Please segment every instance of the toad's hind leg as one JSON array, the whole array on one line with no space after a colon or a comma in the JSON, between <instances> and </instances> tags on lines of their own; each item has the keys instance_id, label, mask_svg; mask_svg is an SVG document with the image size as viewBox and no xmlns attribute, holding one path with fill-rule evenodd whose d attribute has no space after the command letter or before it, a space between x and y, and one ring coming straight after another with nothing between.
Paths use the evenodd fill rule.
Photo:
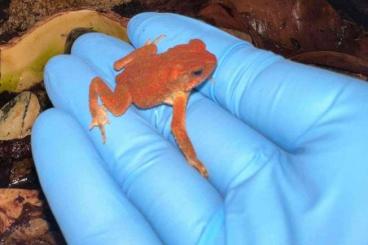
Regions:
<instances>
[{"instance_id":1,"label":"toad's hind leg","mask_svg":"<svg viewBox=\"0 0 368 245\"><path fill-rule=\"evenodd\" d=\"M188 94L184 92L178 92L173 99L173 117L171 125L172 131L175 138L179 146L186 158L190 165L191 165L199 171L201 175L207 178L208 177L208 173L205 167L197 158L195 151L189 138L186 131L185 124L185 117L186 107L188 96Z\"/></svg>"},{"instance_id":2,"label":"toad's hind leg","mask_svg":"<svg viewBox=\"0 0 368 245\"><path fill-rule=\"evenodd\" d=\"M110 89L104 81L100 77L96 77L92 79L89 90L89 106L90 112L92 116L92 121L90 125L90 128L97 126L100 128L101 133L103 142L105 143L106 137L104 125L109 123L105 109L109 110L113 115L118 116L124 113L132 102L131 96L126 87L123 83L117 83L114 91ZM100 98L103 105L98 105L98 98Z\"/></svg>"}]
</instances>

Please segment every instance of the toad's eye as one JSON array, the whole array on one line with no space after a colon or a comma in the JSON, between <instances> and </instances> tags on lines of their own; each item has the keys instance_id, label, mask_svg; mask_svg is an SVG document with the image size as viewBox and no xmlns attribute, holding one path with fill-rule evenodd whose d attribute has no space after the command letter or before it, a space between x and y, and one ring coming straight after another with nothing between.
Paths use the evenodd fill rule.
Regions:
<instances>
[{"instance_id":1,"label":"toad's eye","mask_svg":"<svg viewBox=\"0 0 368 245\"><path fill-rule=\"evenodd\" d=\"M198 76L202 75L203 71L203 69L198 69L192 72L193 77L194 76Z\"/></svg>"}]
</instances>

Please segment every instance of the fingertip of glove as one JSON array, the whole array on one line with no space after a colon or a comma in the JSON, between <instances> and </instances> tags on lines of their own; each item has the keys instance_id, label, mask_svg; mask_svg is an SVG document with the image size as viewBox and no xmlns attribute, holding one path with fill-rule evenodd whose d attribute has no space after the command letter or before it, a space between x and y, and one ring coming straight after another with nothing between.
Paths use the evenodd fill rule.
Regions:
<instances>
[{"instance_id":1,"label":"fingertip of glove","mask_svg":"<svg viewBox=\"0 0 368 245\"><path fill-rule=\"evenodd\" d=\"M74 119L67 113L63 111L58 109L53 108L42 112L35 122L32 131L31 141L32 153L39 176L40 180L43 181L49 182L47 175L50 171L49 163L54 163L55 156L54 155L58 150L61 142L62 142L69 137L76 137L80 138L80 127Z\"/></svg>"},{"instance_id":2,"label":"fingertip of glove","mask_svg":"<svg viewBox=\"0 0 368 245\"><path fill-rule=\"evenodd\" d=\"M187 23L193 21L197 22L197 20L188 17L173 13L144 12L136 15L128 22L127 33L128 31L128 36L132 43L135 47L139 47L143 45L149 39L153 40L161 35L169 36L170 35L175 36L178 40L182 41L187 39L187 35L180 36L174 33L178 32L183 34L180 29L181 29L189 24ZM161 41L159 46L163 46ZM188 26L189 30L192 26ZM179 27L179 29L175 28ZM167 40L167 38L164 39Z\"/></svg>"},{"instance_id":3,"label":"fingertip of glove","mask_svg":"<svg viewBox=\"0 0 368 245\"><path fill-rule=\"evenodd\" d=\"M55 132L64 132L71 128L70 125L76 123L69 114L61 110L55 108L51 108L41 113L36 120L32 128L31 144L34 155L36 155L38 150L43 148L44 142L51 138L55 137ZM57 128L59 130L54 130Z\"/></svg>"},{"instance_id":4,"label":"fingertip of glove","mask_svg":"<svg viewBox=\"0 0 368 245\"><path fill-rule=\"evenodd\" d=\"M75 63L81 61L77 61L77 58L70 55L65 54L61 54L53 57L48 61L45 67L44 72L44 79L46 87L46 89L48 84L52 79L50 78L54 75L64 71L59 67L63 67L74 66Z\"/></svg>"},{"instance_id":5,"label":"fingertip of glove","mask_svg":"<svg viewBox=\"0 0 368 245\"><path fill-rule=\"evenodd\" d=\"M38 149L38 143L40 140L39 138L42 136L43 132L44 126L47 126L47 114L53 114L52 111L54 109L48 109L40 114L35 121L32 127L31 141L31 145L33 153L34 156L35 154L34 150Z\"/></svg>"},{"instance_id":6,"label":"fingertip of glove","mask_svg":"<svg viewBox=\"0 0 368 245\"><path fill-rule=\"evenodd\" d=\"M144 27L144 23L154 17L158 15L158 13L152 12L142 12L144 13L140 13L132 17L128 23L127 30L130 40L134 39L134 37L139 33L138 29L139 30L143 24Z\"/></svg>"},{"instance_id":7,"label":"fingertip of glove","mask_svg":"<svg viewBox=\"0 0 368 245\"><path fill-rule=\"evenodd\" d=\"M68 59L69 56L71 56L66 54L62 54L60 55L56 55L49 59L45 66L45 73L44 73L46 76L48 72L49 74L51 69L52 70L56 67L54 66L58 66L58 63L63 62L63 60Z\"/></svg>"},{"instance_id":8,"label":"fingertip of glove","mask_svg":"<svg viewBox=\"0 0 368 245\"><path fill-rule=\"evenodd\" d=\"M101 44L105 44L102 46L107 47L106 43L111 46L120 46L125 44L121 40L113 36L108 35L103 33L91 32L92 33L87 33L82 35L75 40L71 49L71 53L73 54L77 54L88 53L90 52L97 47L101 47ZM126 45L130 47L127 43Z\"/></svg>"}]
</instances>

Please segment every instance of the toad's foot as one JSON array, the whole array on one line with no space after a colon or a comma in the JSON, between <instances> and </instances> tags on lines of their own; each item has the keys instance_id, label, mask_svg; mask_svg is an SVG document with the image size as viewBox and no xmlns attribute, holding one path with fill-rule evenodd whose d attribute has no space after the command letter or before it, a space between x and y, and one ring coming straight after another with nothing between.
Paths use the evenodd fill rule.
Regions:
<instances>
[{"instance_id":1,"label":"toad's foot","mask_svg":"<svg viewBox=\"0 0 368 245\"><path fill-rule=\"evenodd\" d=\"M208 172L205 166L197 159L188 159L189 164L195 168L203 177L208 178Z\"/></svg>"},{"instance_id":2,"label":"toad's foot","mask_svg":"<svg viewBox=\"0 0 368 245\"><path fill-rule=\"evenodd\" d=\"M160 41L166 37L166 35L162 34L160 35L152 41L148 39L144 45L148 45L152 44L157 45Z\"/></svg>"},{"instance_id":3,"label":"toad's foot","mask_svg":"<svg viewBox=\"0 0 368 245\"><path fill-rule=\"evenodd\" d=\"M106 136L104 124L105 125L110 123L107 116L106 110L104 106L100 105L93 111L92 116L92 121L89 127L91 129L92 129L97 126L100 129L103 143L107 142L106 141Z\"/></svg>"}]
</instances>

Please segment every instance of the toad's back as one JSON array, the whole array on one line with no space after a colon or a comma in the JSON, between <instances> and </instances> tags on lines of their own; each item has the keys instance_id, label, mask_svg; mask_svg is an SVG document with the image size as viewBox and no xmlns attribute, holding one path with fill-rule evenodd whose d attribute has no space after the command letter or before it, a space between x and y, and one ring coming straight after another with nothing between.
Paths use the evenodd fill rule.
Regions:
<instances>
[{"instance_id":1,"label":"toad's back","mask_svg":"<svg viewBox=\"0 0 368 245\"><path fill-rule=\"evenodd\" d=\"M191 40L189 44L176 46L161 54L153 54L137 57L126 65L123 72L117 76L117 83L121 86L125 86L128 90L131 96L133 103L140 107L145 108L154 106L168 101L178 92L190 92L196 86L205 80L213 71L216 65L216 57L205 49L204 43L199 40Z\"/></svg>"},{"instance_id":2,"label":"toad's back","mask_svg":"<svg viewBox=\"0 0 368 245\"><path fill-rule=\"evenodd\" d=\"M123 72L117 76L117 83L122 83L126 85L130 94L131 94L133 103L140 107L145 108L154 106L162 103L167 98L177 90L179 89L175 81L171 80L170 74L174 69L174 65L163 61L161 54L149 57L144 60L135 60L127 66Z\"/></svg>"}]
</instances>

